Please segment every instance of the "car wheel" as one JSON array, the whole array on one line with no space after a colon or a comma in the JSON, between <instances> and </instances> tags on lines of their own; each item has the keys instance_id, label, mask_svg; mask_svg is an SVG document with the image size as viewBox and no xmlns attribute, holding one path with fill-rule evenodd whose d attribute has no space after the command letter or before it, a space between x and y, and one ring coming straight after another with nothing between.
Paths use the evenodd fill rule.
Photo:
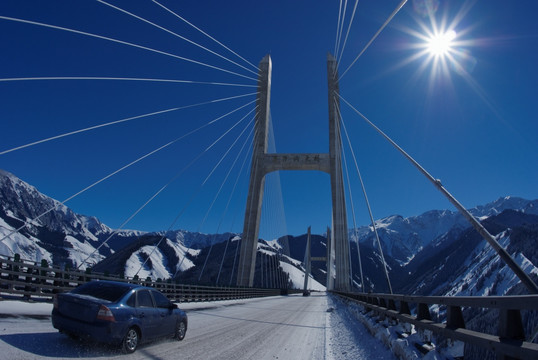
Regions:
<instances>
[{"instance_id":1,"label":"car wheel","mask_svg":"<svg viewBox=\"0 0 538 360\"><path fill-rule=\"evenodd\" d=\"M127 332L122 342L122 349L124 353L133 353L136 349L138 345L140 338L138 331L133 327L131 327Z\"/></svg>"},{"instance_id":2,"label":"car wheel","mask_svg":"<svg viewBox=\"0 0 538 360\"><path fill-rule=\"evenodd\" d=\"M186 334L187 329L187 325L185 321L183 320L176 324L175 339L177 339L179 341L183 340Z\"/></svg>"}]
</instances>

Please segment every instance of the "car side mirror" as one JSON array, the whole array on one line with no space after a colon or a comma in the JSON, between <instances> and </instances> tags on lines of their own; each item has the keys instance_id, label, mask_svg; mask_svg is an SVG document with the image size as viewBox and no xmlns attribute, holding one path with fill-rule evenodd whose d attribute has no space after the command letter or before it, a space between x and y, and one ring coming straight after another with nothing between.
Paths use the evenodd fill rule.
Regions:
<instances>
[{"instance_id":1,"label":"car side mirror","mask_svg":"<svg viewBox=\"0 0 538 360\"><path fill-rule=\"evenodd\" d=\"M178 308L177 304L175 304L171 302L170 301L168 309L169 308L171 310L176 309Z\"/></svg>"}]
</instances>

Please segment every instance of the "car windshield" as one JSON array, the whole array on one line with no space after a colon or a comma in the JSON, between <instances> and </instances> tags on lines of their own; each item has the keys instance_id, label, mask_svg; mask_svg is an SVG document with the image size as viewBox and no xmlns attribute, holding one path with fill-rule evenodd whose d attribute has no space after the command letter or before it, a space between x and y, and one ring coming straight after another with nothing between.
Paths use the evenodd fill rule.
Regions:
<instances>
[{"instance_id":1,"label":"car windshield","mask_svg":"<svg viewBox=\"0 0 538 360\"><path fill-rule=\"evenodd\" d=\"M87 295L104 300L112 302L116 302L130 290L130 286L123 286L120 284L112 284L98 281L94 281L85 284L71 291L73 293L83 295Z\"/></svg>"}]
</instances>

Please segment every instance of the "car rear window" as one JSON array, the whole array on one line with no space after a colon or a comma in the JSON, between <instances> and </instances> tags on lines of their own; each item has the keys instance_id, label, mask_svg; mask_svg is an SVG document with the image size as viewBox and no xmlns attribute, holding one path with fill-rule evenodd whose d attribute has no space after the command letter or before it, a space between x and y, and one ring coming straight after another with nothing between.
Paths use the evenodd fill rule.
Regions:
<instances>
[{"instance_id":1,"label":"car rear window","mask_svg":"<svg viewBox=\"0 0 538 360\"><path fill-rule=\"evenodd\" d=\"M120 284L112 284L98 281L94 281L85 284L71 291L73 293L83 295L88 295L99 299L106 300L111 302L115 302L119 300L130 290L130 286L123 286Z\"/></svg>"}]
</instances>

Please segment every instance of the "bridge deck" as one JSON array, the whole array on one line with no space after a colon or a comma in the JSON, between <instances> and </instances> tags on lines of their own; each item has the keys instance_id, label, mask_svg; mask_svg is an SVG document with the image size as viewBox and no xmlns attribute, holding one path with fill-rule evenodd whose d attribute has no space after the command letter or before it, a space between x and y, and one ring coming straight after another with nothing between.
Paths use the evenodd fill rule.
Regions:
<instances>
[{"instance_id":1,"label":"bridge deck","mask_svg":"<svg viewBox=\"0 0 538 360\"><path fill-rule=\"evenodd\" d=\"M189 329L183 342L167 339L143 345L133 354L129 355L131 359L246 359L394 359L393 355L376 339L368 334L365 329L350 320L349 312L342 303L334 302L330 297L314 293L309 298L298 295L224 302L182 304L189 316ZM0 352L10 358L49 359L53 358L124 359L124 355L112 348L75 341L53 329L47 316L52 308L52 304L26 303L17 304L22 308L20 314L31 314L35 318L22 318L1 317L2 313L17 313L12 301L2 301L0 305L0 323L4 329L0 335Z\"/></svg>"}]
</instances>

